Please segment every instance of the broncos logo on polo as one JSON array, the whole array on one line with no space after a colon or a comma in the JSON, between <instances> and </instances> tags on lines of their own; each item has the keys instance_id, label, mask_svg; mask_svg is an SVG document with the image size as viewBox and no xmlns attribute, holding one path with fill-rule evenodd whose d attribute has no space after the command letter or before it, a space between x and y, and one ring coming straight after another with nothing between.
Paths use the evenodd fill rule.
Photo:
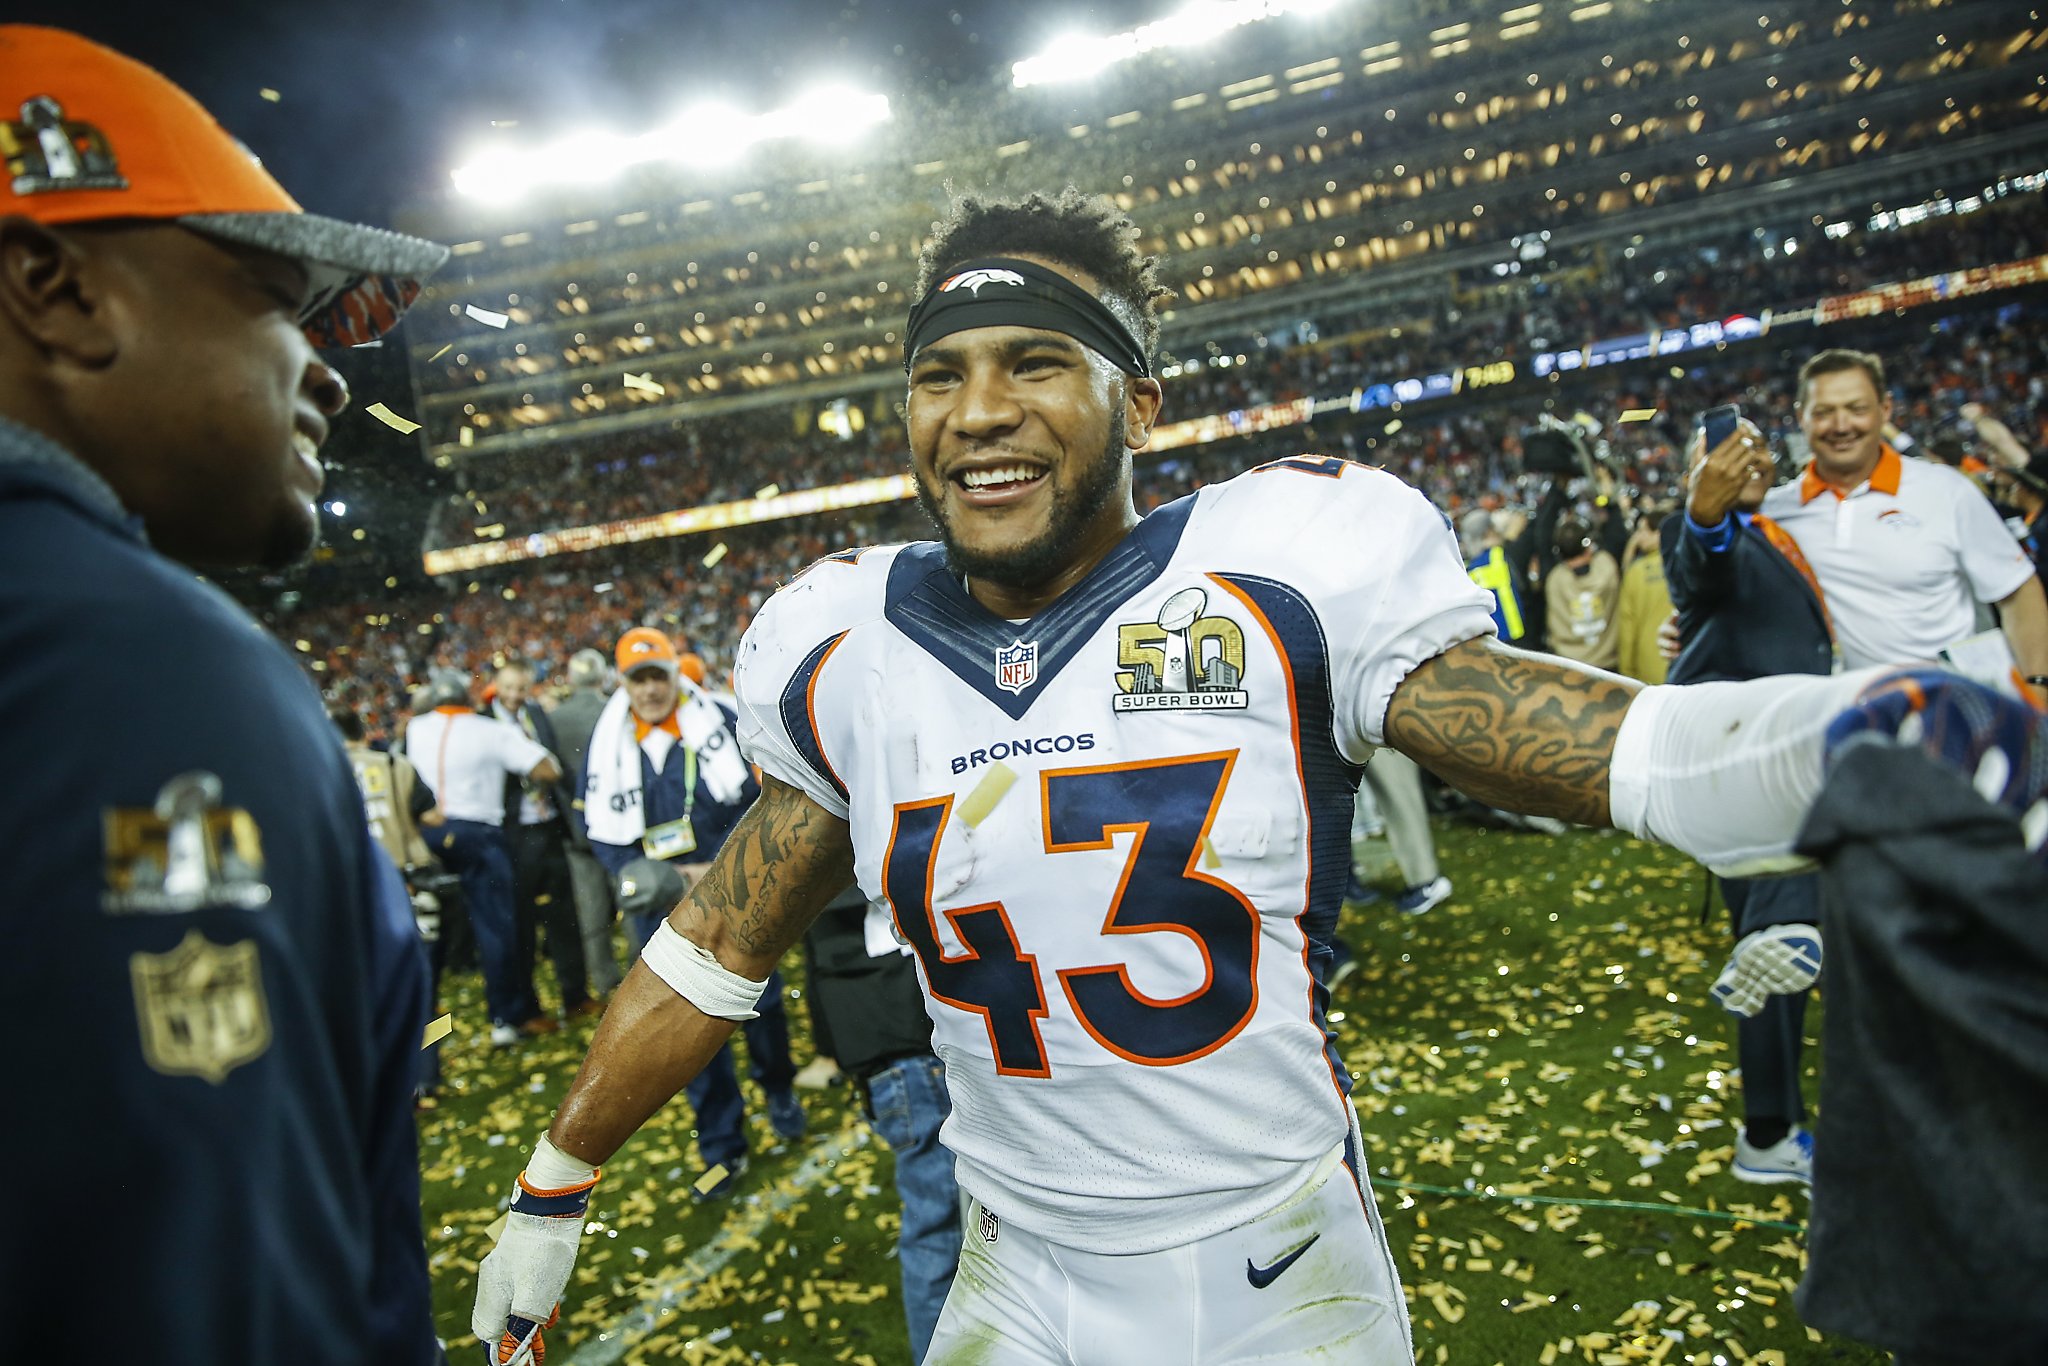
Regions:
<instances>
[{"instance_id":1,"label":"broncos logo on polo","mask_svg":"<svg viewBox=\"0 0 2048 1366\"><path fill-rule=\"evenodd\" d=\"M1021 274L1011 270L996 268L978 268L959 273L945 281L938 289L942 293L964 288L977 298L980 287L989 284L1003 284L1024 288L1027 282Z\"/></svg>"}]
</instances>

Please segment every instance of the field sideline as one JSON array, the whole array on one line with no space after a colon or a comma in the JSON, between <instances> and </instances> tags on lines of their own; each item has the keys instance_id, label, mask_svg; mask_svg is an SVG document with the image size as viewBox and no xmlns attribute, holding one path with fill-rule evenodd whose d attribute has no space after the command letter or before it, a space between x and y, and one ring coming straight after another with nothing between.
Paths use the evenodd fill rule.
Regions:
<instances>
[{"instance_id":1,"label":"field sideline","mask_svg":"<svg viewBox=\"0 0 2048 1366\"><path fill-rule=\"evenodd\" d=\"M1703 875L1685 859L1612 833L1510 834L1439 822L1442 860L1458 894L1427 916L1407 920L1383 906L1348 907L1343 929L1362 957L1332 1008L1355 1082L1377 1193L1408 1291L1420 1363L1836 1363L1881 1366L1885 1353L1810 1333L1792 1311L1807 1203L1797 1187L1744 1186L1726 1173L1732 1150L1732 1027L1705 994L1728 944L1721 910L1709 928L1697 923ZM754 1162L736 1202L699 1208L688 1197L699 1170L684 1102L673 1103L606 1169L562 1327L549 1336L553 1363L900 1363L908 1360L892 1254L895 1219L888 1150L867 1134L849 1092L806 1093L811 1135L778 1148L756 1106ZM476 978L446 983L442 1007L456 1012L440 1108L422 1115L423 1205L440 1328L460 1361L478 1348L466 1332L476 1264L525 1153L575 1069L589 1026L500 1054L484 1046ZM1393 880L1383 841L1361 847L1362 862ZM801 1001L791 1003L800 1061L808 1055Z\"/></svg>"}]
</instances>

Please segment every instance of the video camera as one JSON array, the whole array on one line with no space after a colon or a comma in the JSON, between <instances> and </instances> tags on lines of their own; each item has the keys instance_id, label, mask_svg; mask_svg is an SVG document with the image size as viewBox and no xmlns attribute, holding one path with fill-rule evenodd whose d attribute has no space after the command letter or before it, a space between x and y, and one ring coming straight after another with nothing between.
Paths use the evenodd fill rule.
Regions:
<instances>
[{"instance_id":1,"label":"video camera","mask_svg":"<svg viewBox=\"0 0 2048 1366\"><path fill-rule=\"evenodd\" d=\"M1536 423L1524 429L1521 434L1524 472L1569 478L1581 476L1594 479L1596 463L1619 475L1613 468L1611 452L1607 442L1599 437L1597 425L1563 420L1548 413L1538 415Z\"/></svg>"}]
</instances>

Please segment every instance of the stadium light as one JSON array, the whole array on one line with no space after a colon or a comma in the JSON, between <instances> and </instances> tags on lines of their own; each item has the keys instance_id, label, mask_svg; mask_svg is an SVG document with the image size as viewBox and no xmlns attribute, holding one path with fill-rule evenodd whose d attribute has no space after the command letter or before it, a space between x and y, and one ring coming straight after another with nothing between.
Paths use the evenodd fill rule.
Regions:
<instances>
[{"instance_id":1,"label":"stadium light","mask_svg":"<svg viewBox=\"0 0 2048 1366\"><path fill-rule=\"evenodd\" d=\"M1055 40L1039 55L1012 64L1014 88L1087 78L1122 61L1162 48L1195 46L1251 23L1290 14L1306 16L1324 13L1340 0L1191 0L1185 7L1168 17L1126 32L1102 37L1067 34Z\"/></svg>"},{"instance_id":2,"label":"stadium light","mask_svg":"<svg viewBox=\"0 0 2048 1366\"><path fill-rule=\"evenodd\" d=\"M842 146L892 117L888 97L828 83L809 91L784 107L753 115L729 105L709 101L695 105L664 125L633 135L598 129L584 129L536 148L488 150L475 155L450 173L457 192L485 202L509 203L542 186L587 186L603 184L633 166L665 161L690 167L709 168L732 164L759 142L792 139Z\"/></svg>"}]
</instances>

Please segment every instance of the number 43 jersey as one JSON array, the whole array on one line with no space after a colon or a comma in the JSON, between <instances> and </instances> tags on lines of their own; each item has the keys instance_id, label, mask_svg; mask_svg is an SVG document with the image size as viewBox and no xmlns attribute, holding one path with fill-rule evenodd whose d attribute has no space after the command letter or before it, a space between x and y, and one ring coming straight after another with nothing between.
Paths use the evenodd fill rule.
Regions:
<instances>
[{"instance_id":1,"label":"number 43 jersey","mask_svg":"<svg viewBox=\"0 0 2048 1366\"><path fill-rule=\"evenodd\" d=\"M1444 516L1397 478L1347 461L1300 457L1273 463L1154 511L1081 582L1032 620L1013 624L972 600L934 542L841 553L817 562L767 602L741 644L736 674L742 747L765 770L849 821L861 889L890 908L898 935L915 950L954 1109L943 1130L962 1188L1005 1217L1051 1241L1101 1253L1154 1252L1249 1221L1291 1197L1348 1131L1348 1085L1309 965L1331 942L1349 866L1351 801L1393 691L1411 669L1460 641L1492 633L1490 597L1469 581Z\"/></svg>"}]
</instances>

